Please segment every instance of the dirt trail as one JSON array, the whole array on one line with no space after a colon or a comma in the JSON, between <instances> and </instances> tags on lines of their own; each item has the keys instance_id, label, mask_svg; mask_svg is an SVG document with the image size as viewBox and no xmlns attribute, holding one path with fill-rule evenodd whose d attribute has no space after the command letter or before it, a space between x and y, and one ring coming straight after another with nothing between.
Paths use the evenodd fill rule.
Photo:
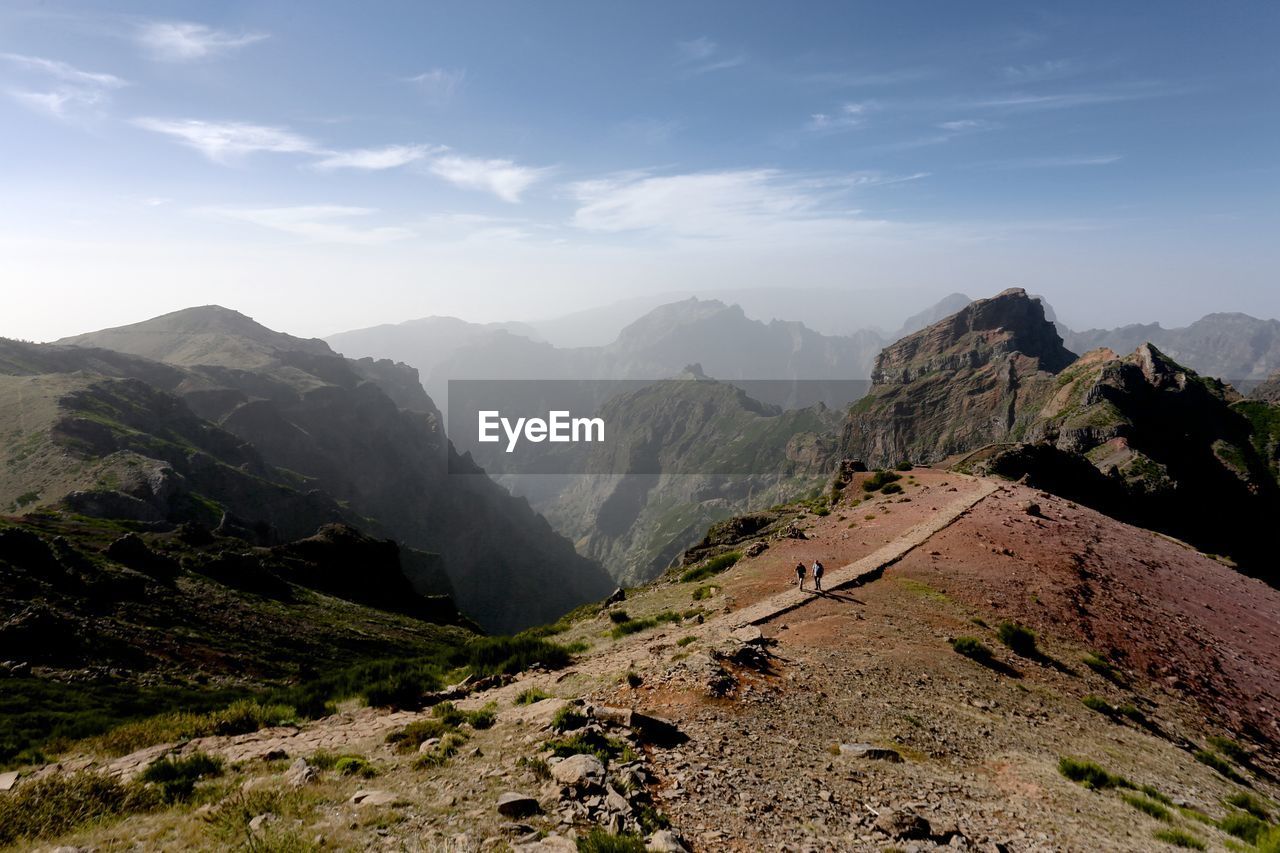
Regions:
<instances>
[{"instance_id":1,"label":"dirt trail","mask_svg":"<svg viewBox=\"0 0 1280 853\"><path fill-rule=\"evenodd\" d=\"M892 541L868 555L828 573L824 578L825 591L831 592L872 579L938 533L956 522L980 502L1001 488L996 482L979 481L976 493L966 495L941 508L930 518L914 526ZM809 589L803 590L796 588L780 593L714 621L718 627L726 624L732 628L763 623L821 598L819 594Z\"/></svg>"}]
</instances>

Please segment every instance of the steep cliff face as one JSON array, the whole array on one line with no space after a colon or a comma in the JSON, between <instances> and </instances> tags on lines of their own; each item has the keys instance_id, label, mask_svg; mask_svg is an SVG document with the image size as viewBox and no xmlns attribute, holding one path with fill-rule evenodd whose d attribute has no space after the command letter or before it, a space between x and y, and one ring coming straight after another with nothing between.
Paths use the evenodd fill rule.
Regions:
<instances>
[{"instance_id":1,"label":"steep cliff face","mask_svg":"<svg viewBox=\"0 0 1280 853\"><path fill-rule=\"evenodd\" d=\"M1038 301L1015 289L981 301L887 348L878 359L871 393L852 407L842 438L844 456L881 467L902 459L927 463L960 456L963 468L1018 478L1025 475L1043 487L1065 493L1124 518L1184 538L1214 552L1235 556L1246 569L1265 574L1267 518L1280 512L1269 404L1244 401L1228 386L1190 371L1147 342L1123 357L1107 349L1094 350L1077 359L1066 350Z\"/></svg>"},{"instance_id":2,"label":"steep cliff face","mask_svg":"<svg viewBox=\"0 0 1280 853\"><path fill-rule=\"evenodd\" d=\"M204 308L188 312L199 347L185 341L184 312L101 334L101 343L144 348L183 367L175 389L204 419L248 446L273 468L295 474L310 489L336 500L355 518L415 548L439 554L462 610L490 631L510 631L551 620L580 603L604 596L612 587L608 575L596 564L583 558L520 498L516 499L455 453L443 431L438 410L421 388L411 367L369 360L352 361L332 353L323 342L301 340L266 329L230 311L221 323L209 315L216 309ZM219 350L209 328L228 330L224 350ZM99 343L98 334L77 337L82 345Z\"/></svg>"},{"instance_id":3,"label":"steep cliff face","mask_svg":"<svg viewBox=\"0 0 1280 853\"><path fill-rule=\"evenodd\" d=\"M878 467L901 461L932 462L994 442L1011 440L1023 433L1053 385L1055 374L1075 359L1065 348L1039 302L1019 289L1009 289L990 299L975 301L948 317L887 347L876 360L870 393L853 405L841 439L845 455Z\"/></svg>"}]
</instances>

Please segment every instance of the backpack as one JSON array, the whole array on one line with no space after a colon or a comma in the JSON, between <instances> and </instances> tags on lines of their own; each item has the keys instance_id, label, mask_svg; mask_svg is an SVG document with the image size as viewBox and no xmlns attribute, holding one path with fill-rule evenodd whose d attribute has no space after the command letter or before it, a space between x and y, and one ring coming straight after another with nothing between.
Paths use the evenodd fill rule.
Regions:
<instances>
[{"instance_id":1,"label":"backpack","mask_svg":"<svg viewBox=\"0 0 1280 853\"><path fill-rule=\"evenodd\" d=\"M814 561L813 572L815 577L822 577L824 570L824 566L818 561Z\"/></svg>"}]
</instances>

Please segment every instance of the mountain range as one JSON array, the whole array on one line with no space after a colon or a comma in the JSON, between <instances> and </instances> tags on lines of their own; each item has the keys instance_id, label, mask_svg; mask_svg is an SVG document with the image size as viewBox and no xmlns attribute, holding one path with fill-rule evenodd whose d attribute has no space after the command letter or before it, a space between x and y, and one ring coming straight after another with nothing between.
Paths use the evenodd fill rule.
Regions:
<instances>
[{"instance_id":1,"label":"mountain range","mask_svg":"<svg viewBox=\"0 0 1280 853\"><path fill-rule=\"evenodd\" d=\"M10 442L0 502L18 510L62 503L80 512L161 523L189 521L241 530L258 545L309 535L324 523L343 522L436 555L460 608L489 630L508 631L543 622L612 588L600 566L578 556L523 500L510 495L453 452L436 409L411 368L393 362L343 359L321 341L300 339L269 330L239 313L208 305L44 346L4 341L1 386L8 401ZM478 476L449 476L468 469Z\"/></svg>"}]
</instances>

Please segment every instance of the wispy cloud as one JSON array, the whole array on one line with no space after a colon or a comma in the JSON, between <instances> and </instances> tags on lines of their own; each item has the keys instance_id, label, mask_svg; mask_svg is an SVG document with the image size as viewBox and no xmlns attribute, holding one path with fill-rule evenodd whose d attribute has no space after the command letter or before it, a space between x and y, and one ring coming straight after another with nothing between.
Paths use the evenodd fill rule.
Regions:
<instances>
[{"instance_id":1,"label":"wispy cloud","mask_svg":"<svg viewBox=\"0 0 1280 853\"><path fill-rule=\"evenodd\" d=\"M977 108L1003 109L1012 111L1023 110L1049 110L1125 102L1175 94L1179 91L1159 84L1149 83L1140 83L1104 89L1039 94L1035 93L1020 92L972 101L969 106Z\"/></svg>"},{"instance_id":2,"label":"wispy cloud","mask_svg":"<svg viewBox=\"0 0 1280 853\"><path fill-rule=\"evenodd\" d=\"M195 149L212 161L224 165L236 162L246 155L259 152L325 154L314 142L287 129L239 122L221 122L190 119L165 119L144 117L133 120L135 126L171 137Z\"/></svg>"},{"instance_id":3,"label":"wispy cloud","mask_svg":"<svg viewBox=\"0 0 1280 853\"><path fill-rule=\"evenodd\" d=\"M1077 63L1069 59L1056 59L1033 63L1007 66L1002 69L1002 74L1005 79L1015 82L1024 83L1065 77L1082 70Z\"/></svg>"},{"instance_id":4,"label":"wispy cloud","mask_svg":"<svg viewBox=\"0 0 1280 853\"><path fill-rule=\"evenodd\" d=\"M872 106L867 103L846 103L841 105L839 109L829 113L816 113L811 115L806 127L809 131L822 132L833 132L855 128L863 124L865 114Z\"/></svg>"},{"instance_id":5,"label":"wispy cloud","mask_svg":"<svg viewBox=\"0 0 1280 853\"><path fill-rule=\"evenodd\" d=\"M522 166L508 159L483 159L451 154L432 159L426 166L431 173L459 187L489 192L506 202L517 203L524 192L548 173L548 169Z\"/></svg>"},{"instance_id":6,"label":"wispy cloud","mask_svg":"<svg viewBox=\"0 0 1280 853\"><path fill-rule=\"evenodd\" d=\"M852 189L911 179L922 175L893 178L871 172L831 176L804 176L773 169L752 169L661 176L635 172L573 184L570 190L578 205L572 224L587 231L615 233L640 231L687 239L757 239L768 237L787 241L832 238L870 223L844 204L845 194Z\"/></svg>"},{"instance_id":7,"label":"wispy cloud","mask_svg":"<svg viewBox=\"0 0 1280 853\"><path fill-rule=\"evenodd\" d=\"M208 207L195 209L195 213L231 221L250 224L319 242L359 245L378 245L413 237L413 231L399 226L383 226L361 227L350 224L350 220L358 220L378 214L376 209L336 205L304 205L266 208Z\"/></svg>"},{"instance_id":8,"label":"wispy cloud","mask_svg":"<svg viewBox=\"0 0 1280 853\"><path fill-rule=\"evenodd\" d=\"M726 54L716 42L704 36L695 39L677 42L677 64L690 74L701 74L735 67L744 64L747 58L744 53Z\"/></svg>"},{"instance_id":9,"label":"wispy cloud","mask_svg":"<svg viewBox=\"0 0 1280 853\"><path fill-rule=\"evenodd\" d=\"M23 54L3 53L0 57L26 75L28 79L26 84L34 88L11 88L9 94L29 108L65 119L74 111L102 105L108 101L112 91L128 85L127 81L113 74L85 71L65 62Z\"/></svg>"},{"instance_id":10,"label":"wispy cloud","mask_svg":"<svg viewBox=\"0 0 1280 853\"><path fill-rule=\"evenodd\" d=\"M442 101L450 100L465 81L465 70L458 69L433 68L419 74L404 78L404 82L412 84L431 98Z\"/></svg>"},{"instance_id":11,"label":"wispy cloud","mask_svg":"<svg viewBox=\"0 0 1280 853\"><path fill-rule=\"evenodd\" d=\"M183 62L212 58L269 38L268 34L259 32L243 32L235 33L210 27L199 23L175 21L152 21L141 25L136 32L137 41L157 60L172 62Z\"/></svg>"},{"instance_id":12,"label":"wispy cloud","mask_svg":"<svg viewBox=\"0 0 1280 853\"><path fill-rule=\"evenodd\" d=\"M1113 164L1123 159L1123 155L1115 154L1104 155L1078 155L1033 157L1012 159L985 164L986 168L1001 169L1069 168L1074 167L1104 166Z\"/></svg>"},{"instance_id":13,"label":"wispy cloud","mask_svg":"<svg viewBox=\"0 0 1280 853\"><path fill-rule=\"evenodd\" d=\"M385 170L404 166L424 159L433 154L448 150L441 146L417 145L391 145L378 148L369 148L330 152L314 164L314 168L324 171L343 169L352 169L370 171Z\"/></svg>"},{"instance_id":14,"label":"wispy cloud","mask_svg":"<svg viewBox=\"0 0 1280 853\"><path fill-rule=\"evenodd\" d=\"M491 193L503 201L517 203L527 189L552 170L525 166L508 159L485 159L463 155L441 145L403 144L335 151L287 128L239 122L144 117L133 120L133 125L171 138L196 150L214 163L232 165L254 153L300 154L313 158L310 167L319 171L352 170L379 171L420 163L424 171L460 187Z\"/></svg>"},{"instance_id":15,"label":"wispy cloud","mask_svg":"<svg viewBox=\"0 0 1280 853\"><path fill-rule=\"evenodd\" d=\"M981 119L958 119L940 122L937 126L941 129L954 133L974 132L994 129L998 126L996 123Z\"/></svg>"}]
</instances>

